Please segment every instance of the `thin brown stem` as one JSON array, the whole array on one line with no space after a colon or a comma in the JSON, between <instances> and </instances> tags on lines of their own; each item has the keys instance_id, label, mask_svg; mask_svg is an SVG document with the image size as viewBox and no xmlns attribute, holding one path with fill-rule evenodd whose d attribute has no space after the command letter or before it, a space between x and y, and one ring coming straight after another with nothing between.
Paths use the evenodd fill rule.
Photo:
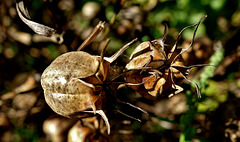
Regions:
<instances>
[{"instance_id":1,"label":"thin brown stem","mask_svg":"<svg viewBox=\"0 0 240 142\"><path fill-rule=\"evenodd\" d=\"M77 51L81 51L82 50L87 46L92 43L102 30L103 30L104 26L104 22L100 21L98 24L93 30L87 38L86 40L85 38L85 40L80 46L77 50Z\"/></svg>"}]
</instances>

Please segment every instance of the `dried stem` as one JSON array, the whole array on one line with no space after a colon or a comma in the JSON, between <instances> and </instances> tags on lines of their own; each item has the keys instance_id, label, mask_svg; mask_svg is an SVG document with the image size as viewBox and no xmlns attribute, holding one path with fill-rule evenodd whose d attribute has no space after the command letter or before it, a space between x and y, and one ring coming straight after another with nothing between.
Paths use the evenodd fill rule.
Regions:
<instances>
[{"instance_id":1,"label":"dried stem","mask_svg":"<svg viewBox=\"0 0 240 142\"><path fill-rule=\"evenodd\" d=\"M87 46L92 43L99 34L103 29L104 28L104 24L105 22L100 21L98 24L93 30L87 38L86 40L85 38L85 40L80 46L77 50L77 51L81 51L82 50Z\"/></svg>"}]
</instances>

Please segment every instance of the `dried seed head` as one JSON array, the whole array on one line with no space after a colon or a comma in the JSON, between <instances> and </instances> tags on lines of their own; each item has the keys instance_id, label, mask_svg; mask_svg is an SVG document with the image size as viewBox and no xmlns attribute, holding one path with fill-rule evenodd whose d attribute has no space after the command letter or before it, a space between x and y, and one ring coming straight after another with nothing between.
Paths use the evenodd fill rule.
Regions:
<instances>
[{"instance_id":1,"label":"dried seed head","mask_svg":"<svg viewBox=\"0 0 240 142\"><path fill-rule=\"evenodd\" d=\"M68 116L77 111L82 111L86 110L91 109L93 104L96 102L99 97L98 94L95 94L96 87L93 85L83 80L87 78L94 76L98 69L99 63L98 59L94 56L92 56L88 53L79 51L80 52L69 52L62 55L55 59L51 64L51 65L46 68L42 75L41 79L41 83L44 90L45 98L50 107L56 112L64 116ZM73 101L77 99L79 101ZM99 80L96 84L100 82ZM92 81L93 82L96 80Z\"/></svg>"},{"instance_id":2,"label":"dried seed head","mask_svg":"<svg viewBox=\"0 0 240 142\"><path fill-rule=\"evenodd\" d=\"M198 97L201 97L199 89L197 84L189 80L186 76L191 68L199 66L206 66L204 65L199 65L187 66L189 67L184 66L183 60L181 54L186 51L192 46L195 36L198 27L200 23L206 16L203 16L197 24L186 27L180 32L176 42L172 47L164 44L166 37L167 32L167 28L166 24L164 34L162 38L151 41L144 42L137 46L130 57L130 62L126 65L126 69L130 70L126 74L126 82L132 83L131 87L142 95L148 98L154 98L154 99L162 94L168 95L169 97L182 91L184 89L179 86L182 80L186 79L196 85ZM194 26L196 26L191 44L187 48L183 49L177 49L177 44L181 34L185 29Z\"/></svg>"},{"instance_id":3,"label":"dried seed head","mask_svg":"<svg viewBox=\"0 0 240 142\"><path fill-rule=\"evenodd\" d=\"M69 52L62 55L57 58L52 62L50 66L46 68L42 75L41 79L41 83L44 90L44 93L47 104L57 113L64 116L69 117L75 117L79 118L86 117L90 116L96 113L100 114L105 120L107 125L109 126L107 118L104 113L100 112L105 93L101 85L105 81L109 66L110 63L106 61L102 63L105 68L103 72L99 70L100 62L99 57L91 55L85 52L79 51L77 52ZM103 76L100 81L98 76L99 76Z\"/></svg>"},{"instance_id":4,"label":"dried seed head","mask_svg":"<svg viewBox=\"0 0 240 142\"><path fill-rule=\"evenodd\" d=\"M110 126L107 118L104 113L102 109L102 104L105 99L105 91L103 85L106 85L106 80L112 80L107 78L115 78L112 76L116 75L115 71L110 67L110 63L114 61L130 44L129 44L126 45L110 58L104 57L104 53L108 44L110 40L107 41L102 51L101 56L94 56L82 51L69 52L62 55L56 58L45 70L42 75L41 80L41 84L44 90L44 93L47 104L57 113L63 116L68 117L74 117L78 118L87 117L97 113L102 116L105 121L108 128L108 133L110 133ZM133 40L131 43L136 40Z\"/></svg>"}]
</instances>

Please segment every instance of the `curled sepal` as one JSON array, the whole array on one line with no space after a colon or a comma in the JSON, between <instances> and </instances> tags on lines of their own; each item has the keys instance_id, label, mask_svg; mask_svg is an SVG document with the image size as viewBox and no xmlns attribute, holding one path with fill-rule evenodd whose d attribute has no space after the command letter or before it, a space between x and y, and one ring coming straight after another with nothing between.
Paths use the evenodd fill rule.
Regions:
<instances>
[{"instance_id":1,"label":"curled sepal","mask_svg":"<svg viewBox=\"0 0 240 142\"><path fill-rule=\"evenodd\" d=\"M197 64L199 65L184 66L171 66L174 68L178 70L184 79L185 79L191 83L193 83L195 85L197 92L198 98L201 98L201 95L200 90L198 84L189 79L188 79L186 75L189 73L192 68L204 66L212 66L214 65L204 64Z\"/></svg>"},{"instance_id":2,"label":"curled sepal","mask_svg":"<svg viewBox=\"0 0 240 142\"><path fill-rule=\"evenodd\" d=\"M96 113L100 115L103 119L107 127L107 131L109 135L110 133L110 125L108 119L103 110L96 110L95 112L91 111L84 111L82 112L91 113Z\"/></svg>"},{"instance_id":3,"label":"curled sepal","mask_svg":"<svg viewBox=\"0 0 240 142\"><path fill-rule=\"evenodd\" d=\"M192 46L193 45L197 30L202 20L208 16L206 15L202 16L204 17L200 17L202 18L198 21L199 22L193 25L188 26L181 30L175 43L172 50L174 50L171 52L175 51L175 50L177 46L177 44L183 31L188 28L195 26L196 26L194 31L192 40L190 44L187 48L181 49L180 53L179 53L173 58L172 62L173 64L175 60L184 52L190 49Z\"/></svg>"},{"instance_id":4,"label":"curled sepal","mask_svg":"<svg viewBox=\"0 0 240 142\"><path fill-rule=\"evenodd\" d=\"M185 79L191 83L193 83L195 85L197 92L197 94L198 98L201 98L201 94L198 84L193 81L189 79L184 75L183 74L184 79Z\"/></svg>"},{"instance_id":5,"label":"curled sepal","mask_svg":"<svg viewBox=\"0 0 240 142\"><path fill-rule=\"evenodd\" d=\"M57 34L55 29L52 28L36 22L32 21L28 11L27 8L25 8L23 1L21 1L16 4L16 6L17 12L21 20L27 25L36 33L40 35L48 37L52 37L56 39L57 42L62 43L63 41L63 39L62 34Z\"/></svg>"},{"instance_id":6,"label":"curled sepal","mask_svg":"<svg viewBox=\"0 0 240 142\"><path fill-rule=\"evenodd\" d=\"M130 45L136 41L137 41L137 38L134 39L125 45L113 55L110 57L104 57L104 59L111 63L117 59L125 50L129 48Z\"/></svg>"}]
</instances>

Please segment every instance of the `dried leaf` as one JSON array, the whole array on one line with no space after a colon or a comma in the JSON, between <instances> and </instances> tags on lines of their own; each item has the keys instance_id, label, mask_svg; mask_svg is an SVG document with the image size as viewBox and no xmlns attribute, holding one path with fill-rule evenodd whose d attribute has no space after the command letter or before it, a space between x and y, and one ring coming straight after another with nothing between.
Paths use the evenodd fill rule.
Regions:
<instances>
[{"instance_id":1,"label":"dried leaf","mask_svg":"<svg viewBox=\"0 0 240 142\"><path fill-rule=\"evenodd\" d=\"M28 12L27 8L24 7L24 5L23 1L21 1L16 4L16 6L17 12L21 20L27 25L36 33L40 35L48 37L52 37L56 38L59 43L62 43L63 41L62 33L61 35L56 33L56 30L52 28L36 22L32 21Z\"/></svg>"}]
</instances>

